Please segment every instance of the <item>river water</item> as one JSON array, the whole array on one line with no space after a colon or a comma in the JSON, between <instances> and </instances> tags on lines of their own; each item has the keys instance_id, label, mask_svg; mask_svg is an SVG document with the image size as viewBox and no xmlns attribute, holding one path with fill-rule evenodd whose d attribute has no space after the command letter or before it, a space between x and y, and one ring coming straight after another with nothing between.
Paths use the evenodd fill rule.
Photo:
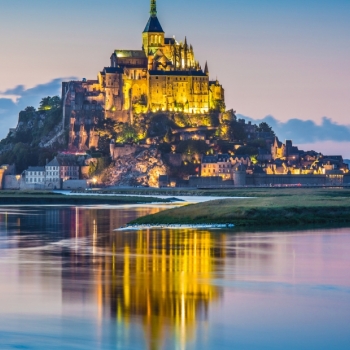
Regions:
<instances>
[{"instance_id":1,"label":"river water","mask_svg":"<svg viewBox=\"0 0 350 350\"><path fill-rule=\"evenodd\" d=\"M0 207L0 349L95 349L150 349L350 349L350 229L325 229L291 232L246 232L238 233L222 230L159 230L120 232L113 231L137 216L154 213L164 208L155 206L99 207Z\"/></svg>"}]
</instances>

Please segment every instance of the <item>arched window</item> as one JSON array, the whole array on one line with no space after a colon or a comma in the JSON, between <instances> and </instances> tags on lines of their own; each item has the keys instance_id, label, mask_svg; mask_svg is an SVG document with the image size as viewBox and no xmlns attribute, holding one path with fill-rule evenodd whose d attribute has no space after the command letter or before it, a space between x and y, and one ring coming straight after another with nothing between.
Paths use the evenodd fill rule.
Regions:
<instances>
[{"instance_id":1,"label":"arched window","mask_svg":"<svg viewBox=\"0 0 350 350\"><path fill-rule=\"evenodd\" d=\"M151 44L153 44L154 40L154 35L151 35Z\"/></svg>"},{"instance_id":2,"label":"arched window","mask_svg":"<svg viewBox=\"0 0 350 350\"><path fill-rule=\"evenodd\" d=\"M157 45L158 41L158 35L155 35L155 42Z\"/></svg>"},{"instance_id":3,"label":"arched window","mask_svg":"<svg viewBox=\"0 0 350 350\"><path fill-rule=\"evenodd\" d=\"M161 44L161 39L162 39L161 35L159 35L159 39L158 43Z\"/></svg>"}]
</instances>

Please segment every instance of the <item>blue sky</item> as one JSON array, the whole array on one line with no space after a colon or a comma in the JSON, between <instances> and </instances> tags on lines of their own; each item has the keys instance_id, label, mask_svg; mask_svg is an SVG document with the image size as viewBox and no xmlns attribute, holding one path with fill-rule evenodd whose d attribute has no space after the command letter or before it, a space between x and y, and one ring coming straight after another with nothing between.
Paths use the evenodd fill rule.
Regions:
<instances>
[{"instance_id":1,"label":"blue sky","mask_svg":"<svg viewBox=\"0 0 350 350\"><path fill-rule=\"evenodd\" d=\"M185 34L194 47L197 58L202 65L208 60L211 77L218 78L225 88L227 107L236 109L238 113L257 119L262 119L269 115L284 123L291 119L310 120L321 126L324 116L341 125L347 125L350 106L350 1L337 0L333 1L295 0L271 1L244 0L188 1L158 0L158 17L167 35L183 39ZM4 92L20 85L30 88L68 77L95 78L99 70L108 65L110 55L115 48L141 48L141 33L148 19L149 0L123 1L59 0L12 0L1 4L0 39L0 124L8 127L16 125L15 106L7 113L8 98L17 99Z\"/></svg>"}]
</instances>

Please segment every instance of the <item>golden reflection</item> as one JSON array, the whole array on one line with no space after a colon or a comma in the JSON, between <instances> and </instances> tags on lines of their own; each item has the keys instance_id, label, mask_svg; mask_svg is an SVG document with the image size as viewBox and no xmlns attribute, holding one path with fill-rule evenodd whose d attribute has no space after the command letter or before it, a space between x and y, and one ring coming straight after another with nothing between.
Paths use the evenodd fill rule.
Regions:
<instances>
[{"instance_id":1,"label":"golden reflection","mask_svg":"<svg viewBox=\"0 0 350 350\"><path fill-rule=\"evenodd\" d=\"M202 316L206 317L208 310L209 303L219 298L221 294L220 288L212 286L211 281L223 260L223 252L221 248L214 248L221 235L204 231L200 232L193 230L180 231L172 230L150 230L146 231L116 233L111 245L113 253L112 259L104 261L106 284L105 282L106 294L110 296L110 313L127 324L131 318L141 318L149 349L159 349L169 332L175 336L180 348L185 348L186 342L194 337L196 322Z\"/></svg>"},{"instance_id":2,"label":"golden reflection","mask_svg":"<svg viewBox=\"0 0 350 350\"><path fill-rule=\"evenodd\" d=\"M84 311L89 304L95 307L99 328L99 334L103 333L103 317L112 317L125 326L120 328L126 337L132 324L138 323L142 325L148 349L160 349L169 337L176 339L177 348L184 349L189 340L194 339L198 322L206 320L210 303L219 300L222 294L222 289L212 285L217 272L223 269L225 240L226 236L218 231L211 233L207 231L187 230L153 230L118 232L113 230L140 215L155 213L162 209L155 207L112 209L106 207L84 208L46 209L44 216L24 216L20 223L26 230L39 227L55 236L60 232L63 246L53 246L53 249L61 249L64 255L62 272L62 306L66 312L74 312L78 306ZM40 254L46 253L40 250Z\"/></svg>"}]
</instances>

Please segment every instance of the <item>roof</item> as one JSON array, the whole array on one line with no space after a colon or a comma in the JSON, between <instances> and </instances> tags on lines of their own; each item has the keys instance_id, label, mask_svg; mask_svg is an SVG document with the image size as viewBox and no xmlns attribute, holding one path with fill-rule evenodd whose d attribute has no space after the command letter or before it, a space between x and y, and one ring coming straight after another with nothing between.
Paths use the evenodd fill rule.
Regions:
<instances>
[{"instance_id":1,"label":"roof","mask_svg":"<svg viewBox=\"0 0 350 350\"><path fill-rule=\"evenodd\" d=\"M280 149L282 146L282 141L281 143L276 135L274 142L274 144L277 143L277 145Z\"/></svg>"},{"instance_id":2,"label":"roof","mask_svg":"<svg viewBox=\"0 0 350 350\"><path fill-rule=\"evenodd\" d=\"M145 33L148 32L160 33L164 33L164 32L158 19L156 16L151 16L149 19L143 32Z\"/></svg>"},{"instance_id":3,"label":"roof","mask_svg":"<svg viewBox=\"0 0 350 350\"><path fill-rule=\"evenodd\" d=\"M202 163L217 163L218 159L219 158L215 155L213 156L204 156L202 159Z\"/></svg>"},{"instance_id":4,"label":"roof","mask_svg":"<svg viewBox=\"0 0 350 350\"><path fill-rule=\"evenodd\" d=\"M146 58L145 52L142 50L115 50L115 55L119 58Z\"/></svg>"},{"instance_id":5,"label":"roof","mask_svg":"<svg viewBox=\"0 0 350 350\"><path fill-rule=\"evenodd\" d=\"M77 161L78 160L74 157L58 157L60 158L55 157L53 160L46 165L47 167L50 166L78 166Z\"/></svg>"},{"instance_id":6,"label":"roof","mask_svg":"<svg viewBox=\"0 0 350 350\"><path fill-rule=\"evenodd\" d=\"M128 64L120 63L120 66L124 68L141 69L147 69L147 63L143 64Z\"/></svg>"},{"instance_id":7,"label":"roof","mask_svg":"<svg viewBox=\"0 0 350 350\"><path fill-rule=\"evenodd\" d=\"M232 157L228 154L219 154L218 157L218 162L226 161Z\"/></svg>"},{"instance_id":8,"label":"roof","mask_svg":"<svg viewBox=\"0 0 350 350\"><path fill-rule=\"evenodd\" d=\"M205 133L201 131L188 131L184 130L179 132L182 134L185 135L205 135ZM179 133L178 131L174 133Z\"/></svg>"},{"instance_id":9,"label":"roof","mask_svg":"<svg viewBox=\"0 0 350 350\"><path fill-rule=\"evenodd\" d=\"M53 166L58 166L60 165L56 157L54 159L47 164L46 163L46 167Z\"/></svg>"},{"instance_id":10,"label":"roof","mask_svg":"<svg viewBox=\"0 0 350 350\"><path fill-rule=\"evenodd\" d=\"M330 160L343 161L343 157L340 155L324 155L323 158L323 160L328 159L326 160L332 159Z\"/></svg>"},{"instance_id":11,"label":"roof","mask_svg":"<svg viewBox=\"0 0 350 350\"><path fill-rule=\"evenodd\" d=\"M108 74L121 73L121 74L123 73L123 69L119 67L105 67L103 72Z\"/></svg>"},{"instance_id":12,"label":"roof","mask_svg":"<svg viewBox=\"0 0 350 350\"><path fill-rule=\"evenodd\" d=\"M38 171L42 172L45 171L45 167L28 167L27 171Z\"/></svg>"},{"instance_id":13,"label":"roof","mask_svg":"<svg viewBox=\"0 0 350 350\"><path fill-rule=\"evenodd\" d=\"M165 37L164 42L166 45L175 44L175 42L176 42L174 38L166 38Z\"/></svg>"},{"instance_id":14,"label":"roof","mask_svg":"<svg viewBox=\"0 0 350 350\"><path fill-rule=\"evenodd\" d=\"M150 75L173 76L196 76L207 77L207 75L202 71L192 71L194 70L188 71L166 71L154 70L150 70L149 73Z\"/></svg>"},{"instance_id":15,"label":"roof","mask_svg":"<svg viewBox=\"0 0 350 350\"><path fill-rule=\"evenodd\" d=\"M240 154L236 155L235 154L234 159L241 159L248 160L246 159L250 160L250 156L248 154L238 155Z\"/></svg>"}]
</instances>

